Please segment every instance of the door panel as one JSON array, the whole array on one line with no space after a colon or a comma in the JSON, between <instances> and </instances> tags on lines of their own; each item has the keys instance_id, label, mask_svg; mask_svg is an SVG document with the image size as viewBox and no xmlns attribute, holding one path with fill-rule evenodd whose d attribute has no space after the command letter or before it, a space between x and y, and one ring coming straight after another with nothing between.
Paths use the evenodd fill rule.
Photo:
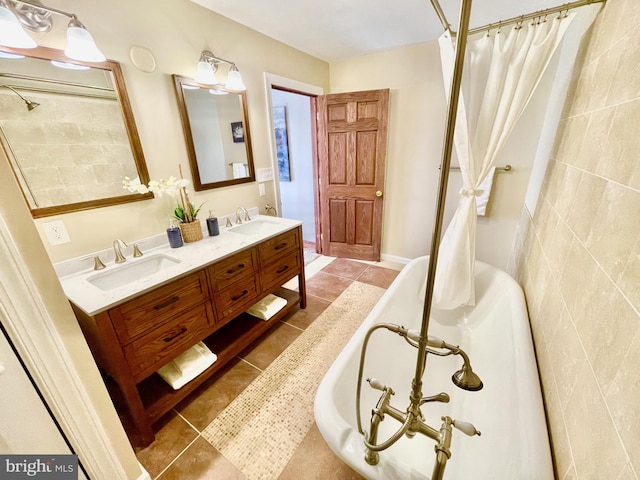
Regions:
<instances>
[{"instance_id":1,"label":"door panel","mask_svg":"<svg viewBox=\"0 0 640 480\"><path fill-rule=\"evenodd\" d=\"M389 89L326 95L318 98L318 120L319 194L321 215L322 251L326 255L379 261L382 227L382 215L385 166L389 99Z\"/></svg>"},{"instance_id":2,"label":"door panel","mask_svg":"<svg viewBox=\"0 0 640 480\"><path fill-rule=\"evenodd\" d=\"M330 241L334 243L346 243L347 239L346 235L347 229L347 204L346 200L334 199L330 201L330 215L332 219L330 230Z\"/></svg>"}]
</instances>

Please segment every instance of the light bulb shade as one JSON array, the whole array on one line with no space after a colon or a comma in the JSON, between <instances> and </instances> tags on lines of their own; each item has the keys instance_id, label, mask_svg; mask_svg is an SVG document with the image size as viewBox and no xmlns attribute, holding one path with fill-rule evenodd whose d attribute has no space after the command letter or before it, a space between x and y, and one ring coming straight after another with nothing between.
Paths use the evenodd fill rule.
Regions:
<instances>
[{"instance_id":1,"label":"light bulb shade","mask_svg":"<svg viewBox=\"0 0 640 480\"><path fill-rule=\"evenodd\" d=\"M89 70L90 68L89 66L85 65L81 65L73 63L68 62L64 62L55 60L51 60L51 64L59 68L63 68L69 70Z\"/></svg>"},{"instance_id":2,"label":"light bulb shade","mask_svg":"<svg viewBox=\"0 0 640 480\"><path fill-rule=\"evenodd\" d=\"M24 58L24 55L16 54L0 51L0 58L9 59L19 59Z\"/></svg>"},{"instance_id":3,"label":"light bulb shade","mask_svg":"<svg viewBox=\"0 0 640 480\"><path fill-rule=\"evenodd\" d=\"M96 45L91 35L81 23L76 20L72 19L67 30L67 43L65 51L65 55L76 60L91 62L104 62L106 58Z\"/></svg>"},{"instance_id":4,"label":"light bulb shade","mask_svg":"<svg viewBox=\"0 0 640 480\"><path fill-rule=\"evenodd\" d=\"M35 48L37 44L24 30L15 14L6 7L0 5L0 44L10 47L19 48Z\"/></svg>"},{"instance_id":5,"label":"light bulb shade","mask_svg":"<svg viewBox=\"0 0 640 480\"><path fill-rule=\"evenodd\" d=\"M246 90L246 86L244 84L240 73L236 66L232 65L230 68L228 73L226 87L231 90L242 91Z\"/></svg>"},{"instance_id":6,"label":"light bulb shade","mask_svg":"<svg viewBox=\"0 0 640 480\"><path fill-rule=\"evenodd\" d=\"M193 79L198 83L206 85L215 85L219 83L217 79L213 68L211 64L207 61L201 59L198 63L196 73Z\"/></svg>"}]
</instances>

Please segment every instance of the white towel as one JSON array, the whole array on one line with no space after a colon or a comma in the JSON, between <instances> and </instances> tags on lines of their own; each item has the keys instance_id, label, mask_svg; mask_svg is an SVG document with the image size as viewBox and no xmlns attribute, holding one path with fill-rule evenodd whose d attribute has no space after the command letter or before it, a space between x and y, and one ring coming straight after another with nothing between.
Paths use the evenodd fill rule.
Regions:
<instances>
[{"instance_id":1,"label":"white towel","mask_svg":"<svg viewBox=\"0 0 640 480\"><path fill-rule=\"evenodd\" d=\"M210 366L217 360L217 357L204 343L200 342L195 345L158 370L159 375L176 390L177 390L196 377Z\"/></svg>"},{"instance_id":2,"label":"white towel","mask_svg":"<svg viewBox=\"0 0 640 480\"><path fill-rule=\"evenodd\" d=\"M233 178L243 178L248 176L247 170L247 166L243 163L233 162L232 164Z\"/></svg>"},{"instance_id":3,"label":"white towel","mask_svg":"<svg viewBox=\"0 0 640 480\"><path fill-rule=\"evenodd\" d=\"M270 294L250 307L247 311L250 315L260 318L266 321L270 319L274 315L287 305L287 300L272 294Z\"/></svg>"},{"instance_id":4,"label":"white towel","mask_svg":"<svg viewBox=\"0 0 640 480\"><path fill-rule=\"evenodd\" d=\"M482 191L482 193L480 196L476 197L477 215L482 216L486 215L486 210L489 199L491 192L495 171L495 167L492 167L487 175L483 181L477 189Z\"/></svg>"}]
</instances>

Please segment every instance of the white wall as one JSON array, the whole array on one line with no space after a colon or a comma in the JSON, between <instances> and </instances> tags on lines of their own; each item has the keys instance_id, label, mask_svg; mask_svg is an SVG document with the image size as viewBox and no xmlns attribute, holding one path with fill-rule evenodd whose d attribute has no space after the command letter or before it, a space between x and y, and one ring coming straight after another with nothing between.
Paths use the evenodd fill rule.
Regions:
<instances>
[{"instance_id":1,"label":"white wall","mask_svg":"<svg viewBox=\"0 0 640 480\"><path fill-rule=\"evenodd\" d=\"M313 158L310 101L310 97L280 90L273 89L272 94L272 106L284 106L286 111L291 177L291 182L280 182L281 216L303 221L303 240L315 243L315 222L313 176Z\"/></svg>"}]
</instances>

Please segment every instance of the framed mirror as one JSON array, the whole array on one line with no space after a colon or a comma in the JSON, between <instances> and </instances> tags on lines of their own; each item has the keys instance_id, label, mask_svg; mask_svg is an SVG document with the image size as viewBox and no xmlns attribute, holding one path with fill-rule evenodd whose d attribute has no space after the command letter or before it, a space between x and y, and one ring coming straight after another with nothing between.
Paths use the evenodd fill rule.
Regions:
<instances>
[{"instance_id":1,"label":"framed mirror","mask_svg":"<svg viewBox=\"0 0 640 480\"><path fill-rule=\"evenodd\" d=\"M253 162L245 92L232 91L219 86L213 87L204 86L186 77L173 75L175 88L195 190L204 190L255 181L255 174Z\"/></svg>"},{"instance_id":2,"label":"framed mirror","mask_svg":"<svg viewBox=\"0 0 640 480\"><path fill-rule=\"evenodd\" d=\"M132 194L122 187L124 177L139 178L142 183L148 183L149 176L120 66L117 62L85 63L68 59L61 51L44 47L29 49L0 48L0 145L9 161L34 218L154 198L152 194Z\"/></svg>"}]
</instances>

